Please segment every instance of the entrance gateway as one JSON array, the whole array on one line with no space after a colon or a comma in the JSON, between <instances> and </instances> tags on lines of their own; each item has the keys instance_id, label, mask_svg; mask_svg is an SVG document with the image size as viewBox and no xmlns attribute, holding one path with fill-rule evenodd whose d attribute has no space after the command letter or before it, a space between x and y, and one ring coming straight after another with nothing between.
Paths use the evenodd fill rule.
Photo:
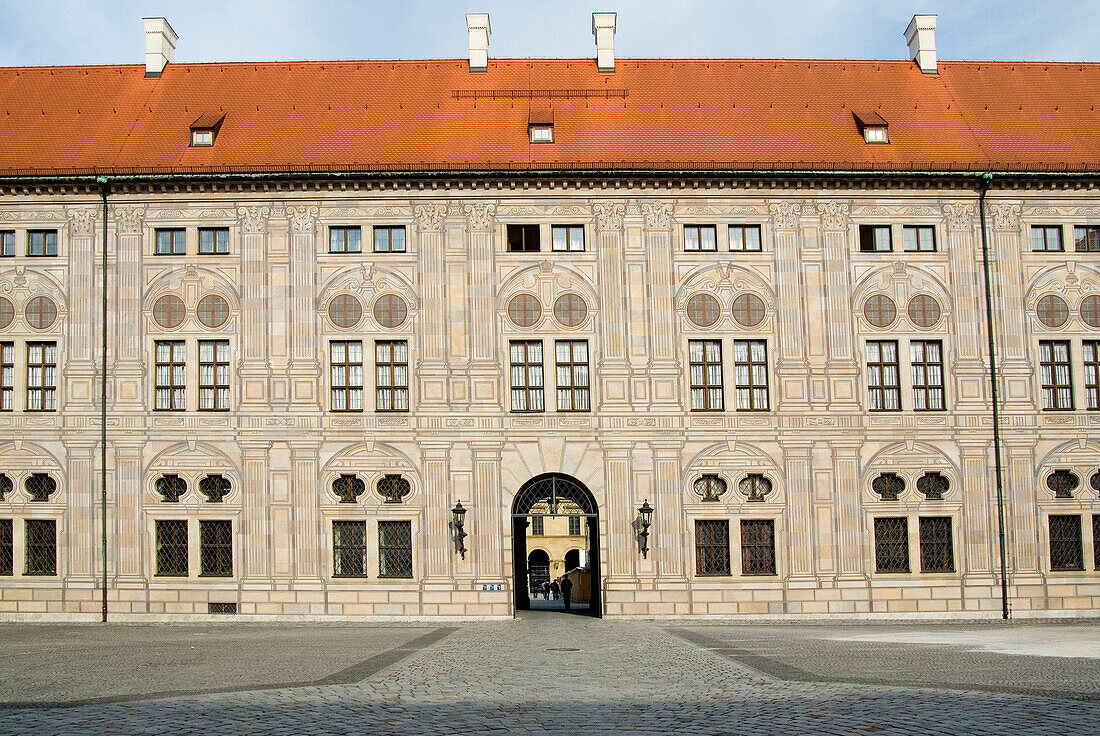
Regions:
<instances>
[{"instance_id":1,"label":"entrance gateway","mask_svg":"<svg viewBox=\"0 0 1100 736\"><path fill-rule=\"evenodd\" d=\"M586 558L590 574L591 588L589 615L602 618L602 607L600 573L598 509L594 496L579 480L565 474L548 473L529 479L518 491L512 505L513 566L515 607L516 611L530 609L530 582L528 574L527 535L528 518L532 516L584 516L587 522L588 544ZM569 506L579 508L580 515L574 510L564 514L558 507L569 502ZM537 506L540 511L532 512Z\"/></svg>"}]
</instances>

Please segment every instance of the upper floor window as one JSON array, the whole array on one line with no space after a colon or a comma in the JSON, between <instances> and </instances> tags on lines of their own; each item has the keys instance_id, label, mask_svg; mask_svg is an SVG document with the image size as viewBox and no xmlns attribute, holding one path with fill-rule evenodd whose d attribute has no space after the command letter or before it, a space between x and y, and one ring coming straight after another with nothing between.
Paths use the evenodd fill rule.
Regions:
<instances>
[{"instance_id":1,"label":"upper floor window","mask_svg":"<svg viewBox=\"0 0 1100 736\"><path fill-rule=\"evenodd\" d=\"M405 226L374 226L373 231L374 252L406 252L405 234Z\"/></svg>"},{"instance_id":2,"label":"upper floor window","mask_svg":"<svg viewBox=\"0 0 1100 736\"><path fill-rule=\"evenodd\" d=\"M584 227L579 225L555 225L551 227L552 233L552 251L585 251L584 232Z\"/></svg>"},{"instance_id":3,"label":"upper floor window","mask_svg":"<svg viewBox=\"0 0 1100 736\"><path fill-rule=\"evenodd\" d=\"M27 411L56 411L56 342L27 342Z\"/></svg>"},{"instance_id":4,"label":"upper floor window","mask_svg":"<svg viewBox=\"0 0 1100 736\"><path fill-rule=\"evenodd\" d=\"M330 253L361 253L361 228L358 226L334 226L329 228L329 233L330 237L329 248Z\"/></svg>"},{"instance_id":5,"label":"upper floor window","mask_svg":"<svg viewBox=\"0 0 1100 736\"><path fill-rule=\"evenodd\" d=\"M860 252L892 252L891 230L890 226L886 225L859 225L859 232Z\"/></svg>"},{"instance_id":6,"label":"upper floor window","mask_svg":"<svg viewBox=\"0 0 1100 736\"><path fill-rule=\"evenodd\" d=\"M556 362L558 411L590 411L589 384L589 373L587 340L556 340Z\"/></svg>"},{"instance_id":7,"label":"upper floor window","mask_svg":"<svg viewBox=\"0 0 1100 736\"><path fill-rule=\"evenodd\" d=\"M229 381L229 340L199 340L199 410L224 411L229 409L230 386Z\"/></svg>"},{"instance_id":8,"label":"upper floor window","mask_svg":"<svg viewBox=\"0 0 1100 736\"><path fill-rule=\"evenodd\" d=\"M689 352L691 407L692 411L720 411L724 409L723 394L721 340L691 340L689 344Z\"/></svg>"},{"instance_id":9,"label":"upper floor window","mask_svg":"<svg viewBox=\"0 0 1100 736\"><path fill-rule=\"evenodd\" d=\"M933 252L937 250L935 236L935 230L934 226L924 226L908 225L903 227L903 238L904 250L908 252Z\"/></svg>"},{"instance_id":10,"label":"upper floor window","mask_svg":"<svg viewBox=\"0 0 1100 736\"><path fill-rule=\"evenodd\" d=\"M729 249L732 251L762 251L761 238L761 229L759 225L729 225Z\"/></svg>"},{"instance_id":11,"label":"upper floor window","mask_svg":"<svg viewBox=\"0 0 1100 736\"><path fill-rule=\"evenodd\" d=\"M55 256L58 254L57 245L57 230L32 230L27 233L28 238L27 245L27 256Z\"/></svg>"},{"instance_id":12,"label":"upper floor window","mask_svg":"<svg viewBox=\"0 0 1100 736\"><path fill-rule=\"evenodd\" d=\"M1040 373L1043 410L1070 410L1074 409L1069 341L1040 341Z\"/></svg>"},{"instance_id":13,"label":"upper floor window","mask_svg":"<svg viewBox=\"0 0 1100 736\"><path fill-rule=\"evenodd\" d=\"M867 382L869 393L869 407L871 411L900 411L900 382L897 341L867 341Z\"/></svg>"},{"instance_id":14,"label":"upper floor window","mask_svg":"<svg viewBox=\"0 0 1100 736\"><path fill-rule=\"evenodd\" d=\"M363 369L362 341L332 341L330 345L331 393L331 411L362 411Z\"/></svg>"},{"instance_id":15,"label":"upper floor window","mask_svg":"<svg viewBox=\"0 0 1100 736\"><path fill-rule=\"evenodd\" d=\"M510 224L506 226L507 242L507 248L509 252L540 252L540 241L539 226L531 224Z\"/></svg>"},{"instance_id":16,"label":"upper floor window","mask_svg":"<svg viewBox=\"0 0 1100 736\"><path fill-rule=\"evenodd\" d=\"M1060 252L1064 250L1061 226L1037 225L1032 225L1031 230L1032 251L1037 252Z\"/></svg>"},{"instance_id":17,"label":"upper floor window","mask_svg":"<svg viewBox=\"0 0 1100 736\"><path fill-rule=\"evenodd\" d=\"M531 536L543 536L545 532L544 529L544 516L531 516Z\"/></svg>"},{"instance_id":18,"label":"upper floor window","mask_svg":"<svg viewBox=\"0 0 1100 736\"><path fill-rule=\"evenodd\" d=\"M186 230L182 228L173 228L171 229L157 229L155 232L155 254L160 255L184 255L186 252Z\"/></svg>"},{"instance_id":19,"label":"upper floor window","mask_svg":"<svg viewBox=\"0 0 1100 736\"><path fill-rule=\"evenodd\" d=\"M945 410L942 347L941 341L931 341L915 340L910 343L911 353L911 364L913 384L913 409L918 410Z\"/></svg>"},{"instance_id":20,"label":"upper floor window","mask_svg":"<svg viewBox=\"0 0 1100 736\"><path fill-rule=\"evenodd\" d=\"M529 126L529 141L532 143L552 143L554 139L553 134L554 128L552 124L533 124Z\"/></svg>"},{"instance_id":21,"label":"upper floor window","mask_svg":"<svg viewBox=\"0 0 1100 736\"><path fill-rule=\"evenodd\" d=\"M207 147L213 145L225 117L225 113L209 113L200 116L190 125L191 147Z\"/></svg>"},{"instance_id":22,"label":"upper floor window","mask_svg":"<svg viewBox=\"0 0 1100 736\"><path fill-rule=\"evenodd\" d=\"M540 412L544 410L544 390L542 341L511 341L510 347L511 395L513 412Z\"/></svg>"},{"instance_id":23,"label":"upper floor window","mask_svg":"<svg viewBox=\"0 0 1100 736\"><path fill-rule=\"evenodd\" d=\"M198 232L199 236L199 248L198 252L201 254L227 254L230 252L229 245L229 228L200 228Z\"/></svg>"},{"instance_id":24,"label":"upper floor window","mask_svg":"<svg viewBox=\"0 0 1100 736\"><path fill-rule=\"evenodd\" d=\"M684 225L684 245L685 251L717 251L717 233L716 226L712 225Z\"/></svg>"},{"instance_id":25,"label":"upper floor window","mask_svg":"<svg viewBox=\"0 0 1100 736\"><path fill-rule=\"evenodd\" d=\"M0 257L14 257L15 253L15 231L0 231Z\"/></svg>"},{"instance_id":26,"label":"upper floor window","mask_svg":"<svg viewBox=\"0 0 1100 736\"><path fill-rule=\"evenodd\" d=\"M14 342L2 342L0 346L0 411L13 411L14 377L14 358L15 346Z\"/></svg>"},{"instance_id":27,"label":"upper floor window","mask_svg":"<svg viewBox=\"0 0 1100 736\"><path fill-rule=\"evenodd\" d=\"M186 379L186 341L155 341L155 409L160 410L176 410L181 411L185 409Z\"/></svg>"},{"instance_id":28,"label":"upper floor window","mask_svg":"<svg viewBox=\"0 0 1100 736\"><path fill-rule=\"evenodd\" d=\"M1085 340L1082 345L1084 364L1084 378L1086 398L1086 408L1090 410L1100 410L1100 341Z\"/></svg>"},{"instance_id":29,"label":"upper floor window","mask_svg":"<svg viewBox=\"0 0 1100 736\"><path fill-rule=\"evenodd\" d=\"M768 373L766 340L734 340L734 362L738 411L765 411L769 409L768 392Z\"/></svg>"},{"instance_id":30,"label":"upper floor window","mask_svg":"<svg viewBox=\"0 0 1100 736\"><path fill-rule=\"evenodd\" d=\"M376 341L376 411L408 411L409 405L408 354L407 341L402 340L394 341Z\"/></svg>"},{"instance_id":31,"label":"upper floor window","mask_svg":"<svg viewBox=\"0 0 1100 736\"><path fill-rule=\"evenodd\" d=\"M1075 251L1080 252L1095 252L1100 251L1100 226L1077 226L1074 228L1075 234Z\"/></svg>"}]
</instances>

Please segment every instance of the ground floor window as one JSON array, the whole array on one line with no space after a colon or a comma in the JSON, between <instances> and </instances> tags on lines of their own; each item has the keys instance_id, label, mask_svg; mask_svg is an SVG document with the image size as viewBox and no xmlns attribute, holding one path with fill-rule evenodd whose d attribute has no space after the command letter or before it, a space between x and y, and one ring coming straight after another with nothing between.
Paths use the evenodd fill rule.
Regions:
<instances>
[{"instance_id":1,"label":"ground floor window","mask_svg":"<svg viewBox=\"0 0 1100 736\"><path fill-rule=\"evenodd\" d=\"M910 572L908 537L908 520L904 517L874 518L874 527L876 566L876 573L906 573Z\"/></svg>"},{"instance_id":2,"label":"ground floor window","mask_svg":"<svg viewBox=\"0 0 1100 736\"><path fill-rule=\"evenodd\" d=\"M199 524L200 540L200 575L211 577L232 577L232 522L228 520L201 520Z\"/></svg>"},{"instance_id":3,"label":"ground floor window","mask_svg":"<svg viewBox=\"0 0 1100 736\"><path fill-rule=\"evenodd\" d=\"M186 577L188 573L188 557L187 520L157 520L155 524L155 553L156 575L168 577Z\"/></svg>"},{"instance_id":4,"label":"ground floor window","mask_svg":"<svg viewBox=\"0 0 1100 736\"><path fill-rule=\"evenodd\" d=\"M741 520L741 539L742 575L776 575L774 520Z\"/></svg>"},{"instance_id":5,"label":"ground floor window","mask_svg":"<svg viewBox=\"0 0 1100 736\"><path fill-rule=\"evenodd\" d=\"M954 572L953 548L952 539L952 521L950 517L920 517L919 522L919 536L921 567L921 572Z\"/></svg>"},{"instance_id":6,"label":"ground floor window","mask_svg":"<svg viewBox=\"0 0 1100 736\"><path fill-rule=\"evenodd\" d=\"M14 574L13 519L0 519L0 575L5 576L11 576Z\"/></svg>"},{"instance_id":7,"label":"ground floor window","mask_svg":"<svg viewBox=\"0 0 1100 736\"><path fill-rule=\"evenodd\" d=\"M334 577L343 578L366 578L366 521L333 521L333 545Z\"/></svg>"},{"instance_id":8,"label":"ground floor window","mask_svg":"<svg viewBox=\"0 0 1100 736\"><path fill-rule=\"evenodd\" d=\"M25 523L25 576L51 576L56 574L56 521L50 520L27 519Z\"/></svg>"},{"instance_id":9,"label":"ground floor window","mask_svg":"<svg viewBox=\"0 0 1100 736\"><path fill-rule=\"evenodd\" d=\"M1050 550L1050 562L1052 571L1079 571L1084 569L1083 560L1081 525L1081 518L1077 515L1052 515L1048 518Z\"/></svg>"},{"instance_id":10,"label":"ground floor window","mask_svg":"<svg viewBox=\"0 0 1100 736\"><path fill-rule=\"evenodd\" d=\"M379 578L412 578L411 521L380 521L378 530L379 538Z\"/></svg>"},{"instance_id":11,"label":"ground floor window","mask_svg":"<svg viewBox=\"0 0 1100 736\"><path fill-rule=\"evenodd\" d=\"M729 536L729 522L725 520L697 520L695 524L696 528L696 574L702 576L731 576L730 561Z\"/></svg>"}]
</instances>

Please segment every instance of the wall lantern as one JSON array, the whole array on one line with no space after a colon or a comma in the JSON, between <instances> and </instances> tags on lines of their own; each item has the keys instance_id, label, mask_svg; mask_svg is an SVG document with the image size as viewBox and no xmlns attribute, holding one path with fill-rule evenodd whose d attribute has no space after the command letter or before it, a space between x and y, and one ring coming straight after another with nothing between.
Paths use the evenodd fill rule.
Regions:
<instances>
[{"instance_id":1,"label":"wall lantern","mask_svg":"<svg viewBox=\"0 0 1100 736\"><path fill-rule=\"evenodd\" d=\"M463 508L459 500L452 510L452 525L455 532L454 537L455 551L461 554L463 560L467 550L464 541L467 535L464 529L464 519L467 509Z\"/></svg>"},{"instance_id":2,"label":"wall lantern","mask_svg":"<svg viewBox=\"0 0 1100 736\"><path fill-rule=\"evenodd\" d=\"M645 559L649 549L648 545L649 531L652 524L652 514L654 509L648 503L646 499L638 510L640 518L639 544L641 553Z\"/></svg>"}]
</instances>

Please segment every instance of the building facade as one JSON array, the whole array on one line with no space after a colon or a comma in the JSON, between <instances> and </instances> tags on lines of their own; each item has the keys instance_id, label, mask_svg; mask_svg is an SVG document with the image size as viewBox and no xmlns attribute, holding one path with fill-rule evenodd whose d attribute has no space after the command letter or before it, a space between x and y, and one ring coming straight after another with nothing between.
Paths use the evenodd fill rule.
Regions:
<instances>
[{"instance_id":1,"label":"building facade","mask_svg":"<svg viewBox=\"0 0 1100 736\"><path fill-rule=\"evenodd\" d=\"M308 172L293 162L251 171L231 160L236 109L208 115L210 86L171 88L180 75L252 74L246 69L172 64L129 85L189 95L169 140L190 134L183 157L231 152L227 161L162 162L164 143L149 132L148 168L125 173L126 162L32 165L55 154L27 149L0 160L0 613L8 617L99 618L104 575L110 616L173 618L231 612L244 616L509 616L526 602L526 519L566 500L584 512L597 613L609 616L1002 615L1002 588L1012 615L1079 615L1100 607L1100 204L1088 159L1053 173L995 162L933 167L903 141L922 128L899 109L841 114L854 151L875 145L899 160L835 167L594 166L573 172L566 163L595 160L567 147L576 110L591 104L629 104L636 80L602 67L521 93L489 73L440 84L443 98L514 132L534 158L556 145L560 161L517 165ZM0 70L6 89L25 92L42 74L79 75L60 70ZM103 340L106 344L106 489L100 479ZM433 62L394 62L403 74L442 74ZM474 86L510 100L483 114L489 95L463 97ZM895 73L923 84L919 54ZM943 62L935 83L965 87ZM319 71L283 64L290 78ZM1080 65L1086 81L1100 77L1097 65ZM653 507L650 527L640 523L643 502ZM131 67L102 72L139 77Z\"/></svg>"}]
</instances>

